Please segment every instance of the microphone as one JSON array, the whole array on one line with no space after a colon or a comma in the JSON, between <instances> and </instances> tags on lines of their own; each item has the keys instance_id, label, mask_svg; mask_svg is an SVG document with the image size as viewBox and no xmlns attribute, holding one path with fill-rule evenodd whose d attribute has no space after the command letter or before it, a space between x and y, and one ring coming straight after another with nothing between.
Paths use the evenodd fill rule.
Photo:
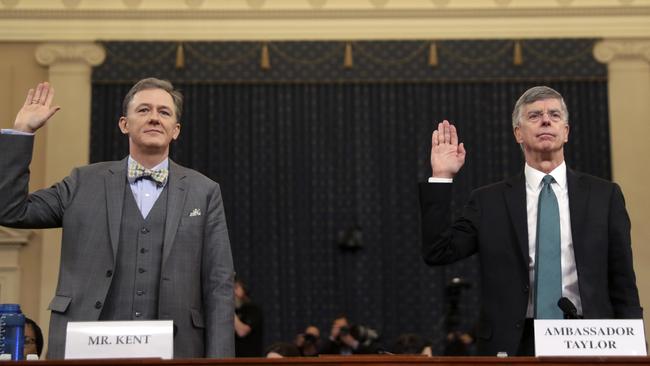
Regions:
<instances>
[{"instance_id":1,"label":"microphone","mask_svg":"<svg viewBox=\"0 0 650 366\"><path fill-rule=\"evenodd\" d=\"M578 315L577 310L573 302L566 297L563 297L559 299L557 304L559 308L563 311L565 320L566 319L578 319L582 318Z\"/></svg>"}]
</instances>

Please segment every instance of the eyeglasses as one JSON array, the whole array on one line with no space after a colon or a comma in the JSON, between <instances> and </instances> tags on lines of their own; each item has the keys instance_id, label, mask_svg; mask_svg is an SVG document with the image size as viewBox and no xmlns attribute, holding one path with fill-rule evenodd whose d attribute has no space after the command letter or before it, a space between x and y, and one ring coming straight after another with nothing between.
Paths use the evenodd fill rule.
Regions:
<instances>
[{"instance_id":1,"label":"eyeglasses","mask_svg":"<svg viewBox=\"0 0 650 366\"><path fill-rule=\"evenodd\" d=\"M36 339L34 337L30 337L26 336L24 339L24 344L27 345L31 345L36 344Z\"/></svg>"},{"instance_id":2,"label":"eyeglasses","mask_svg":"<svg viewBox=\"0 0 650 366\"><path fill-rule=\"evenodd\" d=\"M546 114L551 122L559 122L563 121L563 115L561 111L557 110L551 110L547 112L539 111L531 111L526 115L526 119L530 122L536 123L542 120L544 115Z\"/></svg>"}]
</instances>

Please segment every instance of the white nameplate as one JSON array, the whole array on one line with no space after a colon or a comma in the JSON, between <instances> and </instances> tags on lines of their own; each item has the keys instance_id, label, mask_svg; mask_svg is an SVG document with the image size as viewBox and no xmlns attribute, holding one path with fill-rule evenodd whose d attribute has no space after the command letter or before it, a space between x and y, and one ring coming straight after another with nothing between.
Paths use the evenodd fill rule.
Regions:
<instances>
[{"instance_id":1,"label":"white nameplate","mask_svg":"<svg viewBox=\"0 0 650 366\"><path fill-rule=\"evenodd\" d=\"M67 329L65 355L65 359L128 358L152 358L173 359L173 322L169 320L153 320L151 321L109 321L87 322L68 322Z\"/></svg>"},{"instance_id":2,"label":"white nameplate","mask_svg":"<svg viewBox=\"0 0 650 366\"><path fill-rule=\"evenodd\" d=\"M647 356L645 343L644 326L642 319L577 319L573 320L534 320L535 346L535 356L608 356L612 355L641 356Z\"/></svg>"}]
</instances>

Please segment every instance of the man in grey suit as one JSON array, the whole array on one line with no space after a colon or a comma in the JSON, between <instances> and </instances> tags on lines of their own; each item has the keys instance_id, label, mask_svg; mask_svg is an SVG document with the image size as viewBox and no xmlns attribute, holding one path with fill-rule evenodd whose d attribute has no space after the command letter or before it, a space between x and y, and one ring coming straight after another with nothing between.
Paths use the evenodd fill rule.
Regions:
<instances>
[{"instance_id":1,"label":"man in grey suit","mask_svg":"<svg viewBox=\"0 0 650 366\"><path fill-rule=\"evenodd\" d=\"M121 161L103 162L73 169L70 175L51 187L28 194L29 169L35 133L60 108L52 105L55 90L46 82L30 90L23 106L17 115L13 130L2 130L0 141L0 225L19 228L63 228L60 269L56 293L50 304L51 318L48 348L48 359L63 359L67 321L171 319L175 323L174 358L210 357L234 357L234 270L223 204L219 185L196 171L179 166L168 158L170 143L179 137L182 96L168 81L151 78L136 83L123 100L123 114L118 123L120 129L129 139L129 156Z\"/></svg>"}]
</instances>

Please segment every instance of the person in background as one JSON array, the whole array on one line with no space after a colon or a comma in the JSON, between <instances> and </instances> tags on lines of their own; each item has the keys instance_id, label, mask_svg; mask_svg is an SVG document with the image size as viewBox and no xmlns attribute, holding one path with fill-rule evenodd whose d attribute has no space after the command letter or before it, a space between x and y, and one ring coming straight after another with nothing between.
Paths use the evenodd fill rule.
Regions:
<instances>
[{"instance_id":1,"label":"person in background","mask_svg":"<svg viewBox=\"0 0 650 366\"><path fill-rule=\"evenodd\" d=\"M444 356L472 356L472 346L474 342L474 338L470 332L454 331L447 334L446 341L443 353Z\"/></svg>"},{"instance_id":2,"label":"person in background","mask_svg":"<svg viewBox=\"0 0 650 366\"><path fill-rule=\"evenodd\" d=\"M319 328L313 325L310 325L305 328L304 332L297 335L294 342L300 351L303 356L318 356L320 347L321 347L320 332Z\"/></svg>"},{"instance_id":3,"label":"person in background","mask_svg":"<svg viewBox=\"0 0 650 366\"><path fill-rule=\"evenodd\" d=\"M391 352L395 354L400 354L423 355L431 357L432 355L432 349L430 341L417 334L411 333L406 333L399 336L392 348Z\"/></svg>"},{"instance_id":4,"label":"person in background","mask_svg":"<svg viewBox=\"0 0 650 366\"><path fill-rule=\"evenodd\" d=\"M248 287L241 278L236 278L234 287L235 301L235 316L234 320L235 336L235 347L236 357L261 357L263 350L263 328L264 326L262 309L250 299Z\"/></svg>"},{"instance_id":5,"label":"person in background","mask_svg":"<svg viewBox=\"0 0 650 366\"><path fill-rule=\"evenodd\" d=\"M40 327L31 319L26 317L25 319L24 336L25 337L24 344L24 354L25 358L30 354L36 354L39 358L41 357L44 345L44 340L42 332Z\"/></svg>"},{"instance_id":6,"label":"person in background","mask_svg":"<svg viewBox=\"0 0 650 366\"><path fill-rule=\"evenodd\" d=\"M319 354L338 354L342 355L361 354L373 354L378 352L378 346L376 342L379 336L376 331L368 327L360 325L350 325L346 315L342 314L335 318L332 324L331 331L328 339L324 340Z\"/></svg>"},{"instance_id":7,"label":"person in background","mask_svg":"<svg viewBox=\"0 0 650 366\"><path fill-rule=\"evenodd\" d=\"M301 356L300 352L297 346L294 344L286 342L277 342L268 347L264 353L264 357L269 358L297 357Z\"/></svg>"}]
</instances>

